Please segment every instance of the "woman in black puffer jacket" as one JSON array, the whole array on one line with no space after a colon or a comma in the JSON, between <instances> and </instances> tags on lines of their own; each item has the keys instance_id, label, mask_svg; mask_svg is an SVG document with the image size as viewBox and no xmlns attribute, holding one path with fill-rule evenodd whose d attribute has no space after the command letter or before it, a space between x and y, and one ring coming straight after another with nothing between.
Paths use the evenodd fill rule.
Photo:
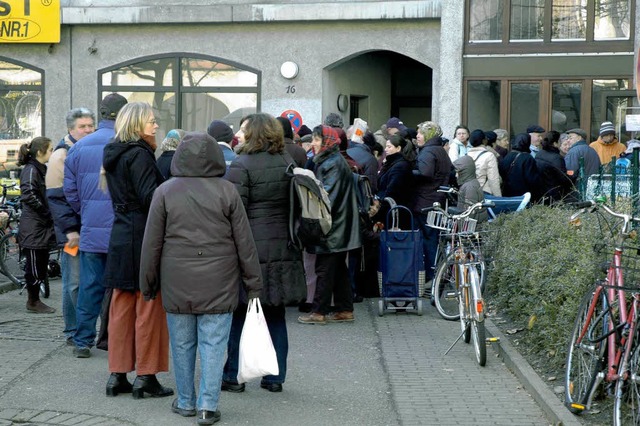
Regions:
<instances>
[{"instance_id":1,"label":"woman in black puffer jacket","mask_svg":"<svg viewBox=\"0 0 640 426\"><path fill-rule=\"evenodd\" d=\"M18 165L25 165L20 175L20 183L22 210L21 220L18 235L18 242L26 259L25 272L24 276L28 293L27 310L36 313L55 313L54 309L41 302L39 298L40 285L47 279L47 271L50 247L55 246L55 240L52 216L48 206L45 183L46 163L51 155L53 148L51 140L45 137L36 137L28 144L24 144L20 147Z\"/></svg>"},{"instance_id":2,"label":"woman in black puffer jacket","mask_svg":"<svg viewBox=\"0 0 640 426\"><path fill-rule=\"evenodd\" d=\"M238 156L231 164L225 177L235 184L246 210L253 237L255 241L262 271L263 288L260 298L278 360L279 374L264 376L260 386L272 392L280 392L286 377L288 342L284 305L295 304L306 297L306 285L301 251L289 243L288 225L290 208L289 201L290 178L287 174L287 167L295 161L286 151L282 127L275 118L267 114L251 114L242 124L246 143L238 150ZM224 370L222 389L233 392L243 392L244 384L237 384L239 342L247 310L246 296L243 292L240 304L234 313L228 347L228 357Z\"/></svg>"},{"instance_id":3,"label":"woman in black puffer jacket","mask_svg":"<svg viewBox=\"0 0 640 426\"><path fill-rule=\"evenodd\" d=\"M559 146L559 141L560 133L556 131L549 131L545 136L541 144L542 148L537 154L535 158L543 187L542 194L544 200L546 204L561 200L572 191L573 184L567 173L566 165L560 153Z\"/></svg>"}]
</instances>

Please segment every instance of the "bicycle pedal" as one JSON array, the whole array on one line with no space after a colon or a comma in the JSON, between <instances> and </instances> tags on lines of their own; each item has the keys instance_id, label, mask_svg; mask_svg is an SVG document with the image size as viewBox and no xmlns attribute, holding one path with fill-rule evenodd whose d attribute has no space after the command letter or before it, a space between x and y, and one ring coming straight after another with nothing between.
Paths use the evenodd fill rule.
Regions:
<instances>
[{"instance_id":1,"label":"bicycle pedal","mask_svg":"<svg viewBox=\"0 0 640 426\"><path fill-rule=\"evenodd\" d=\"M500 342L500 338L498 337L489 337L491 338L486 338L486 343L498 343Z\"/></svg>"},{"instance_id":2,"label":"bicycle pedal","mask_svg":"<svg viewBox=\"0 0 640 426\"><path fill-rule=\"evenodd\" d=\"M582 404L576 403L571 403L570 406L572 408L580 411L584 411L586 408L586 406Z\"/></svg>"}]
</instances>

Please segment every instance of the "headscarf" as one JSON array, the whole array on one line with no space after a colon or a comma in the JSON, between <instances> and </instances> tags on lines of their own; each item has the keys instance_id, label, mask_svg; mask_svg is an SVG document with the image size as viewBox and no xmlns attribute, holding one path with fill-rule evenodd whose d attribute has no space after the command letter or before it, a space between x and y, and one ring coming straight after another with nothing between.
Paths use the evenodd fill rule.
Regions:
<instances>
[{"instance_id":1,"label":"headscarf","mask_svg":"<svg viewBox=\"0 0 640 426\"><path fill-rule=\"evenodd\" d=\"M337 129L326 125L322 125L322 143L320 148L317 154L318 154L334 147L339 147L340 143L340 137Z\"/></svg>"}]
</instances>

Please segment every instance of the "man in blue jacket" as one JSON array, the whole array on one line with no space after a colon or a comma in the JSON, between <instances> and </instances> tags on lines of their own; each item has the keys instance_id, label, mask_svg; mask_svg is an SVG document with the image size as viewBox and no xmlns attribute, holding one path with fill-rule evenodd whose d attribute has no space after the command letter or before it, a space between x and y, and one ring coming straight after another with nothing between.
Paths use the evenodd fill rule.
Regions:
<instances>
[{"instance_id":1,"label":"man in blue jacket","mask_svg":"<svg viewBox=\"0 0 640 426\"><path fill-rule=\"evenodd\" d=\"M75 143L95 130L95 113L87 108L74 108L67 113L66 118L68 133L57 145L49 160L45 178L47 198L54 223L56 237L59 247L64 246L66 242L70 248L77 247L79 240L80 218L67 201L63 191L64 164L68 151ZM64 333L68 344L72 344L72 339L76 329L76 309L79 281L79 258L63 251L61 255L62 289L62 307L64 322Z\"/></svg>"},{"instance_id":2,"label":"man in blue jacket","mask_svg":"<svg viewBox=\"0 0 640 426\"><path fill-rule=\"evenodd\" d=\"M76 309L77 329L73 339L75 346L73 353L77 358L88 358L96 336L96 322L100 313L105 290L102 284L113 218L112 202L109 193L99 188L104 146L112 140L115 135L114 126L116 117L119 111L128 101L119 94L112 93L103 99L100 106L101 120L96 131L75 144L69 151L65 163L63 190L67 200L76 213L80 214L81 225L79 249L80 253L80 284Z\"/></svg>"}]
</instances>

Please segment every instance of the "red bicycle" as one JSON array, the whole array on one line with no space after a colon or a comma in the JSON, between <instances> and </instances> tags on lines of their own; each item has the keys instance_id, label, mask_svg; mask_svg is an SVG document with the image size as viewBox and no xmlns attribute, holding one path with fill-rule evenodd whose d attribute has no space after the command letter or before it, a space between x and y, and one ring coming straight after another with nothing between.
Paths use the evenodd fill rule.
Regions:
<instances>
[{"instance_id":1,"label":"red bicycle","mask_svg":"<svg viewBox=\"0 0 640 426\"><path fill-rule=\"evenodd\" d=\"M606 279L597 282L584 297L580 306L568 348L565 379L565 404L576 415L590 408L594 398L599 391L605 391L607 395L614 395L614 425L640 425L640 345L638 345L638 316L640 312L640 288L636 282L625 285L625 271L629 272L633 262L640 262L640 246L630 246L629 239L634 237L635 233L632 229L632 222L640 222L640 218L614 211L606 205L591 201L575 205L582 210L573 216L571 220L576 220L579 214L587 210L594 212L602 210L615 219L619 219L623 222L617 227L612 255L606 267L607 273Z\"/></svg>"}]
</instances>

